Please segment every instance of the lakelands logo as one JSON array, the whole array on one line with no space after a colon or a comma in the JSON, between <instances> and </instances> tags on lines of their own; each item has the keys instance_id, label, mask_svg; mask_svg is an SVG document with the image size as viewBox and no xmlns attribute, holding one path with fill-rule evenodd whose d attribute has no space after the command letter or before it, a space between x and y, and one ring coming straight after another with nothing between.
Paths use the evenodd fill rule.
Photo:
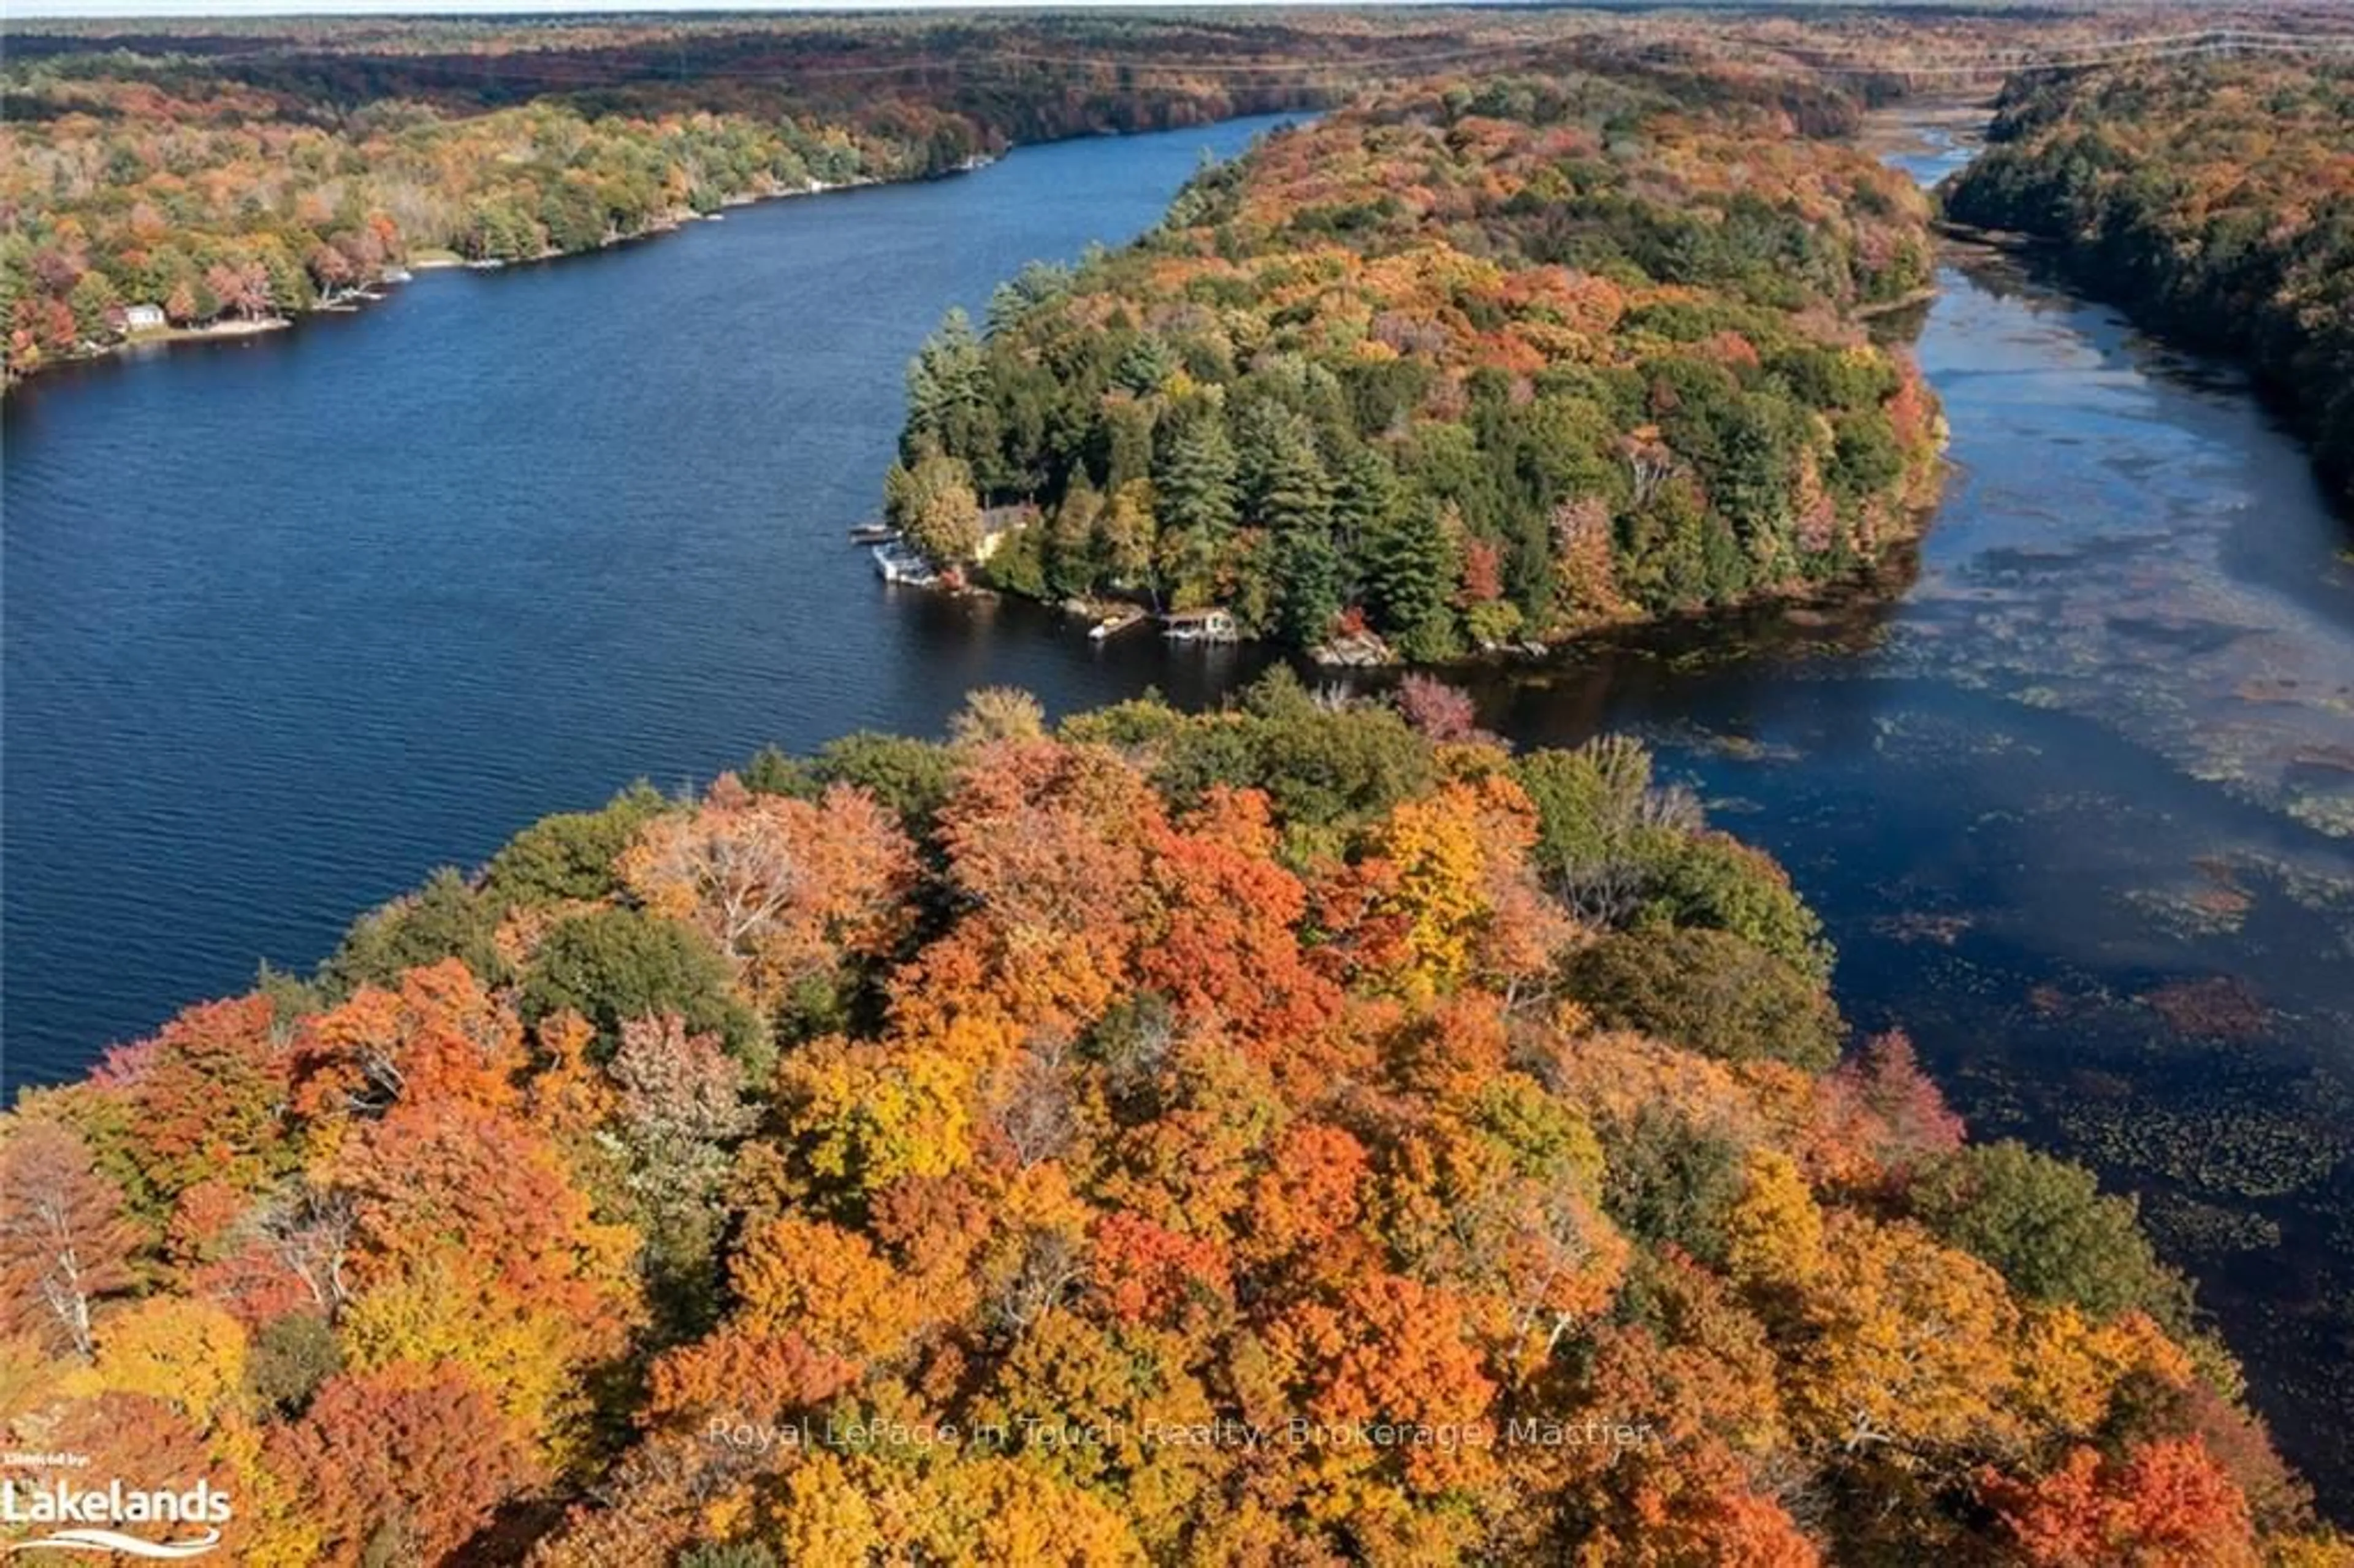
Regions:
<instances>
[{"instance_id":1,"label":"lakelands logo","mask_svg":"<svg viewBox=\"0 0 2354 1568\"><path fill-rule=\"evenodd\" d=\"M133 1489L117 1479L101 1489L58 1479L0 1478L0 1530L33 1526L44 1533L4 1543L8 1554L42 1548L170 1560L196 1557L215 1550L223 1539L219 1527L232 1517L231 1497L204 1479L185 1489ZM145 1527L133 1535L121 1526Z\"/></svg>"}]
</instances>

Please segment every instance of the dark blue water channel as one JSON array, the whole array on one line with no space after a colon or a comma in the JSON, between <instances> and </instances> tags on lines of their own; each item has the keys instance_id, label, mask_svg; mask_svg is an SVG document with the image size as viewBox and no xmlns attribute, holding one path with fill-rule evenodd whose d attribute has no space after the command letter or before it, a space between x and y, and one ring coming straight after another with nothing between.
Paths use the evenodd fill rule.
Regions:
<instances>
[{"instance_id":1,"label":"dark blue water channel","mask_svg":"<svg viewBox=\"0 0 2354 1568\"><path fill-rule=\"evenodd\" d=\"M37 379L5 415L5 1025L7 1084L63 1077L191 1000L240 990L260 959L307 968L352 915L448 863L472 863L538 814L598 802L631 779L698 781L771 740L802 749L858 726L933 732L974 684L1020 683L1062 713L1157 684L1182 702L1210 701L1254 664L1136 637L1098 649L1047 612L887 593L843 535L869 512L898 426L904 360L949 303L976 308L1018 265L1145 228L1206 147L1237 149L1254 125L1032 149L967 178L774 203L659 241L542 268L428 276L380 306L279 335ZM1916 343L1953 427L1954 484L1918 558L1885 599L1766 614L1477 680L1488 723L1529 745L1632 729L1733 828L1782 855L1839 941L1841 1002L1859 1025L1905 1023L1981 1136L2017 1132L2084 1159L2139 1196L2168 1255L2193 1270L2288 1448L2340 1502L2354 1488L2354 564L2304 461L2227 368L2165 352L2022 260L1955 249ZM1929 178L1960 154L1927 146L1904 161Z\"/></svg>"}]
</instances>

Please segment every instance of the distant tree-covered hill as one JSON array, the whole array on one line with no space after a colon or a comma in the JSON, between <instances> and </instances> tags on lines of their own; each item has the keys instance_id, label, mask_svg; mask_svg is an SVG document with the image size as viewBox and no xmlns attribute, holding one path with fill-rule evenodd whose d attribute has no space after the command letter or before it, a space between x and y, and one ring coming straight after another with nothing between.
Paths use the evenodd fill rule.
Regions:
<instances>
[{"instance_id":1,"label":"distant tree-covered hill","mask_svg":"<svg viewBox=\"0 0 2354 1568\"><path fill-rule=\"evenodd\" d=\"M671 226L733 200L945 173L1022 142L1200 123L1243 113L1319 104L1383 55L1459 45L1453 30L1375 36L1341 27L1128 18L519 24L436 20L190 24L183 32L109 34L102 24L59 24L11 41L0 89L0 316L10 378L153 328L142 306L178 329L295 313L352 292L426 252L504 261L577 252ZM1268 67L1314 58L1319 68L1282 73Z\"/></svg>"}]
</instances>

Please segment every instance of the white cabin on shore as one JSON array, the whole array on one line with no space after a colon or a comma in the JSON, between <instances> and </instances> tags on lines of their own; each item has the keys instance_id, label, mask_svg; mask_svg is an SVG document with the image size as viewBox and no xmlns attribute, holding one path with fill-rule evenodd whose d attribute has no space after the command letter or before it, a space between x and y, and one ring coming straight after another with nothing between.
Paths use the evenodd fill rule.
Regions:
<instances>
[{"instance_id":1,"label":"white cabin on shore","mask_svg":"<svg viewBox=\"0 0 2354 1568\"><path fill-rule=\"evenodd\" d=\"M123 312L123 331L133 333L163 330L167 324L167 319L163 307L150 303L128 305Z\"/></svg>"}]
</instances>

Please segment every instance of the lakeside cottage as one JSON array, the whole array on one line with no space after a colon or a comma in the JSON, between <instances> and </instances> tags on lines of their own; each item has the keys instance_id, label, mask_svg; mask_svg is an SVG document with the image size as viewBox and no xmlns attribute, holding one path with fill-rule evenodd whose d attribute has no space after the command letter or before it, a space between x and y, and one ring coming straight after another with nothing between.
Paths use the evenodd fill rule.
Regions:
<instances>
[{"instance_id":1,"label":"lakeside cottage","mask_svg":"<svg viewBox=\"0 0 2354 1568\"><path fill-rule=\"evenodd\" d=\"M973 553L974 561L985 564L1012 535L1038 518L1038 508L1027 503L988 507L981 512L980 537Z\"/></svg>"},{"instance_id":2,"label":"lakeside cottage","mask_svg":"<svg viewBox=\"0 0 2354 1568\"><path fill-rule=\"evenodd\" d=\"M164 308L155 304L143 303L128 306L123 313L123 332L133 333L163 330L168 324Z\"/></svg>"}]
</instances>

